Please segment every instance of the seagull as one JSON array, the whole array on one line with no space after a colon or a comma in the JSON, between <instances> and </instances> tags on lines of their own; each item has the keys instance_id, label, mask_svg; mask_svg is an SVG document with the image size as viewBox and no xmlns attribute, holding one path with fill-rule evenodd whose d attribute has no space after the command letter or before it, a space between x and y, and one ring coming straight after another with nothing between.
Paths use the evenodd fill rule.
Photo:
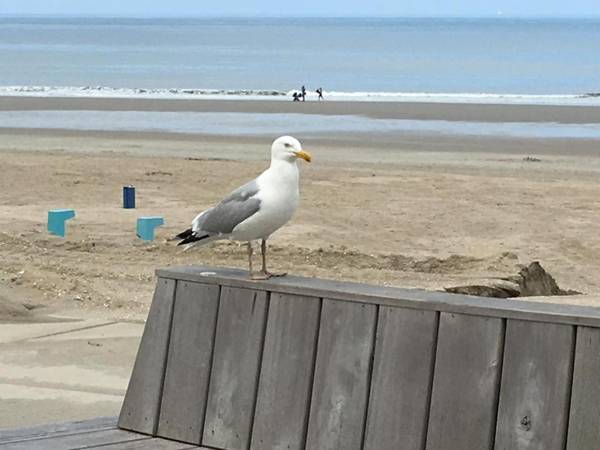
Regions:
<instances>
[{"instance_id":1,"label":"seagull","mask_svg":"<svg viewBox=\"0 0 600 450\"><path fill-rule=\"evenodd\" d=\"M233 191L218 204L198 214L192 222L192 226L175 237L181 241L176 245L187 245L186 250L194 246L224 239L247 242L249 273L250 279L268 279L273 276L285 276L285 272L280 274L268 272L266 262L266 242L269 236L289 221L296 210L299 202L299 171L296 163L299 158L311 163L312 156L302 149L300 142L291 136L283 136L276 139L271 146L271 166L256 178ZM262 269L257 273L253 273L252 260L253 251L252 241L261 239Z\"/></svg>"}]
</instances>

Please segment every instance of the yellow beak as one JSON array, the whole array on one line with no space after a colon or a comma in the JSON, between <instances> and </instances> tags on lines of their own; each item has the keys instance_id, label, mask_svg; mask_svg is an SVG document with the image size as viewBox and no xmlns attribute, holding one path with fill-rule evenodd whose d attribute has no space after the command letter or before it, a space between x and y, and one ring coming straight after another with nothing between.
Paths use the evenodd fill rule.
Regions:
<instances>
[{"instance_id":1,"label":"yellow beak","mask_svg":"<svg viewBox=\"0 0 600 450\"><path fill-rule=\"evenodd\" d=\"M301 158L307 162L311 163L312 158L310 154L311 153L306 152L302 150L302 151L295 152L295 155L300 158Z\"/></svg>"}]
</instances>

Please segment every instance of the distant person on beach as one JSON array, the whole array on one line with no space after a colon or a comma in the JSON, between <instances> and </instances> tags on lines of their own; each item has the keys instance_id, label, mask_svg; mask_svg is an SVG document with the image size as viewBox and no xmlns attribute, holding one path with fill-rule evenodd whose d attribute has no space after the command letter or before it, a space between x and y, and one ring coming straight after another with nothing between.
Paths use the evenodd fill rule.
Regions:
<instances>
[{"instance_id":1,"label":"distant person on beach","mask_svg":"<svg viewBox=\"0 0 600 450\"><path fill-rule=\"evenodd\" d=\"M301 88L301 94L302 100L304 103L306 95L306 90L304 84Z\"/></svg>"},{"instance_id":2,"label":"distant person on beach","mask_svg":"<svg viewBox=\"0 0 600 450\"><path fill-rule=\"evenodd\" d=\"M297 91L296 93L294 90L293 97L293 101L295 102L299 101L299 98L300 96Z\"/></svg>"},{"instance_id":3,"label":"distant person on beach","mask_svg":"<svg viewBox=\"0 0 600 450\"><path fill-rule=\"evenodd\" d=\"M322 87L320 87L315 91L318 95L318 99L319 101L324 100Z\"/></svg>"}]
</instances>

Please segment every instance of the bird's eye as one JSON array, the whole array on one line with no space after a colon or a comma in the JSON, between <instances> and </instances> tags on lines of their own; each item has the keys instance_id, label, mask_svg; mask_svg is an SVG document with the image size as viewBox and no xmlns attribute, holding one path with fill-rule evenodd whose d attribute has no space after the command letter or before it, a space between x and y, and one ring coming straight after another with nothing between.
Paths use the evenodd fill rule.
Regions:
<instances>
[{"instance_id":1,"label":"bird's eye","mask_svg":"<svg viewBox=\"0 0 600 450\"><path fill-rule=\"evenodd\" d=\"M292 144L288 143L284 143L284 146L287 148L291 148L292 146Z\"/></svg>"}]
</instances>

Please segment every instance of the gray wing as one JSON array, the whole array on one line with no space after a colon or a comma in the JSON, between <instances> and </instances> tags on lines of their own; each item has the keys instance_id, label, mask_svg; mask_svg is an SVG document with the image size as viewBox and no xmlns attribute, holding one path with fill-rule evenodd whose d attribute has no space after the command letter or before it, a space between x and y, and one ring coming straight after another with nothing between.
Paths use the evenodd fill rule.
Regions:
<instances>
[{"instance_id":1,"label":"gray wing","mask_svg":"<svg viewBox=\"0 0 600 450\"><path fill-rule=\"evenodd\" d=\"M255 197L260 190L255 179L237 189L214 207L206 211L196 218L193 224L193 228L195 232L203 231L201 232L220 234L230 234L237 225L253 215L260 209L261 200Z\"/></svg>"}]
</instances>

